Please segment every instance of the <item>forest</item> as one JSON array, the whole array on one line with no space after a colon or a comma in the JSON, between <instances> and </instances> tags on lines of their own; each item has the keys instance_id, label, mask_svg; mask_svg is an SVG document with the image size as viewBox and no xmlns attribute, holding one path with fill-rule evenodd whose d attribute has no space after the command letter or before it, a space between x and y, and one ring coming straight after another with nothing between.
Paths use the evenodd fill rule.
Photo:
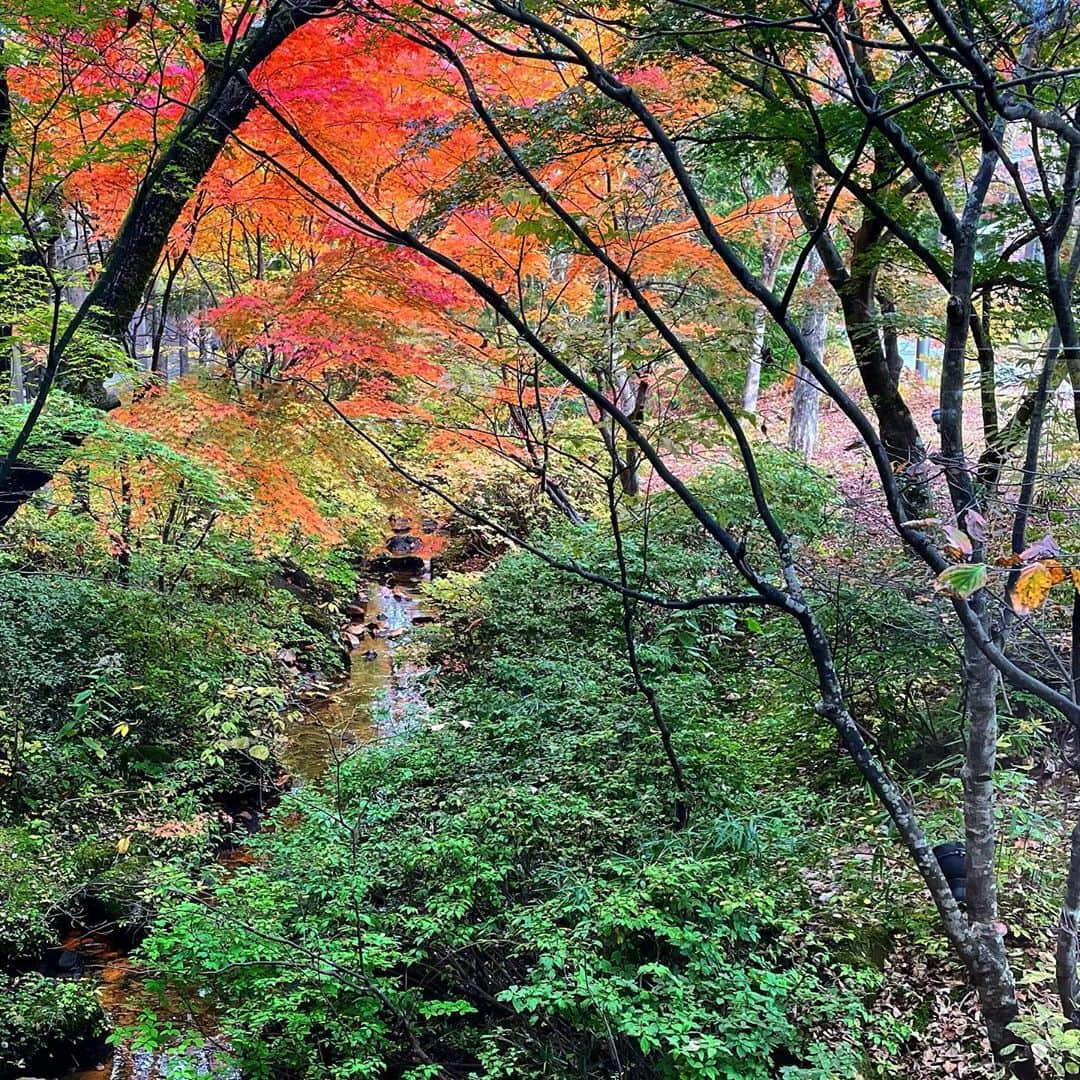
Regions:
<instances>
[{"instance_id":1,"label":"forest","mask_svg":"<svg viewBox=\"0 0 1080 1080\"><path fill-rule=\"evenodd\" d=\"M1080 3L1051 0L388 0L0 0L0 1080L832 1080L1060 1078L1080 1073Z\"/></svg>"}]
</instances>

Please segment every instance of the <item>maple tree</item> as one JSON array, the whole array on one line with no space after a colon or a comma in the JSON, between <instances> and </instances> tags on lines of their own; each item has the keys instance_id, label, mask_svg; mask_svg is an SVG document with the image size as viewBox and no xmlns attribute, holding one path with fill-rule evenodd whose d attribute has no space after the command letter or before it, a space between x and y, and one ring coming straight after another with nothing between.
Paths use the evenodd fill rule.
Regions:
<instances>
[{"instance_id":1,"label":"maple tree","mask_svg":"<svg viewBox=\"0 0 1080 1080\"><path fill-rule=\"evenodd\" d=\"M1074 317L1080 141L1069 71L1075 19L1064 5L1041 13L988 1L974 20L966 5L773 5L736 14L704 5L632 3L613 11L486 2L340 5L310 1L231 11L206 2L185 7L20 14L5 49L1 161L20 296L6 323L35 368L33 401L0 469L5 518L55 470L25 454L54 382L88 397L123 359L117 349L144 299L162 308L149 368L158 377L167 308L213 336L218 358L179 388L142 390L111 422L128 429L109 468L119 510L108 539L122 569L136 533L154 518L163 542L217 523L272 545L286 537L338 544L344 533L321 512L303 469L304 433L330 424L439 497L433 461L462 449L490 451L525 471L573 524L585 523L590 477L613 524L615 572L558 564L609 586L623 598L628 655L635 658L634 603L772 609L796 621L818 681L818 708L889 815L938 910L946 936L977 989L993 1050L1017 1075L1035 1075L1000 922L994 812L999 679L1080 725L1080 572L1054 535L1033 544L1053 387L1068 376L1080 435L1080 343ZM828 399L864 445L876 471L877 521L953 610L964 654L966 907L962 910L915 811L853 716L817 599L757 465L760 380L785 364L801 388ZM737 583L719 595L642 596L628 577L619 515L653 483L671 488L726 559ZM687 460L713 453L738 464L768 547L754 546L697 494ZM935 437L919 419L903 376L900 338L937 326L943 346ZM1057 955L1057 989L1067 1022L1080 1020L1076 927L1080 914L1080 839L1071 854ZM1036 616L1072 587L1067 677L1021 658ZM69 212L103 245L76 305L48 255ZM835 300L859 384L853 392L825 361L826 319ZM407 424L436 429L415 440L425 468L410 469L387 443ZM692 809L679 758L670 752L678 825ZM1001 375L1007 365L1024 367L1018 392ZM809 457L806 430L791 439ZM1033 351L1018 339L1046 335Z\"/></svg>"},{"instance_id":2,"label":"maple tree","mask_svg":"<svg viewBox=\"0 0 1080 1080\"><path fill-rule=\"evenodd\" d=\"M704 80L715 70L764 98L766 109L749 112L768 138L787 144L793 195L808 237L783 283L774 287L751 271L712 210L680 133L697 122L706 146L713 117L707 107L688 117L685 92L675 105L654 68L641 75L640 59L591 13L532 12L495 3L401 14L377 8L372 15L453 71L470 106L447 141L454 144L465 130L487 146L462 171L469 191L478 162L499 176L506 169L531 192L537 233L557 229L624 295L730 430L782 569L780 583L748 561L744 546L693 496L627 401L614 400L609 382L573 364L508 282L506 264L492 268L486 245L461 246L460 229L477 230L460 211L437 230L352 177L348 161L264 97L266 110L309 156L314 200L387 243L418 251L471 287L515 335L627 437L665 483L678 493L744 578L750 594L717 600L757 602L784 610L801 624L820 680L823 716L829 719L895 823L934 899L948 935L980 993L992 1043L1018 1073L1031 1074L1032 1062L1010 1028L1017 1006L997 915L992 814L997 672L1076 722L1076 690L1030 674L1010 658L999 627L992 623L981 560L990 534L978 507L991 503L1005 448L992 394L994 297L1012 281L1011 257L1030 228L1044 249L1038 266L1054 334L1044 353L1042 390L1019 403L1009 434L1027 431L1027 473L1033 473L1046 385L1059 364L1074 368L1075 333L1070 310L1074 159L1067 108L1042 112L983 57L986 49L1022 50L1033 86L1060 79L1054 67L1032 68L1056 44L1058 27L1002 13L976 42L941 7L917 18L920 32L973 80L973 89L943 86L940 65L894 12L793 12L789 19L700 15L691 52L705 55ZM853 424L875 459L885 504L898 533L948 589L964 632L969 700L965 810L968 858L968 912L962 913L909 804L878 763L847 710L828 644L801 584L790 540L761 490L753 449L741 422L673 315L626 249L605 230L603 215L585 214L560 150L575 137L599 143L645 141L692 214L695 242L771 316L805 367ZM892 244L948 290L940 412L941 454L950 507L940 518L913 517L938 500L929 460L899 384L888 316L895 299L878 285L877 264ZM876 425L827 371L791 316L791 303L811 248L815 248L842 302L848 333ZM1025 123L1044 140L1062 135L1061 170L1042 168L1043 199L1034 204L1001 139L1006 123ZM994 184L1014 194L1027 214L995 249L984 277L975 276L981 241L977 225ZM983 472L970 470L962 431L968 335L976 342L982 376ZM959 148L944 149L923 114L938 99L961 123ZM523 96L533 121L558 108L563 119L558 149L546 146L520 123ZM846 266L830 229L842 199L858 221ZM1058 964L1063 1006L1070 1016L1076 965L1066 930ZM905 64L920 80L877 85L867 57L872 50L884 71ZM857 137L837 140L823 121L827 110L845 110ZM1021 493L1011 544L1023 549L1031 496ZM1037 574L1054 581L1059 573L1040 559L1040 568L1021 572L1020 610ZM941 230L949 254L920 238L927 220ZM934 538L938 526L969 537L962 546ZM549 63L548 94L538 94L536 70ZM673 34L680 33L678 7L646 15L673 19ZM971 159L967 182L952 167L961 159ZM813 42L817 53L794 48L797 40ZM1075 902L1067 897L1064 918L1075 918ZM832 184L820 191L814 169ZM567 68L580 80L565 86ZM736 133L754 145L753 130Z\"/></svg>"},{"instance_id":3,"label":"maple tree","mask_svg":"<svg viewBox=\"0 0 1080 1080\"><path fill-rule=\"evenodd\" d=\"M44 346L37 392L24 426L0 462L0 487L7 490L1 509L6 518L49 476L20 458L79 332L121 340L174 228L233 131L253 109L257 98L248 77L301 26L336 9L336 3L283 1L227 13L213 0L171 10L133 9L139 17L130 18L110 5L50 5L11 12L5 51L2 87L4 202L16 219L16 245L32 248L32 260L47 276L53 314ZM49 266L48 237L41 235L37 220L43 215L55 237L63 189L79 190L80 180L122 216L109 236L107 254L75 312L64 310L64 282ZM85 394L100 395L101 368L70 373ZM47 124L51 138L40 138Z\"/></svg>"}]
</instances>

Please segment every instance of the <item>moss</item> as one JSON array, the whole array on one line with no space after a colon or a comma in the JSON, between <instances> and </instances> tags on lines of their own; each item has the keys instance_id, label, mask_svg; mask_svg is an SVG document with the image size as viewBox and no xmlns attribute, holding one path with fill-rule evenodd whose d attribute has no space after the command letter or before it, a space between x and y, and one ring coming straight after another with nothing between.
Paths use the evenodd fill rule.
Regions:
<instances>
[{"instance_id":1,"label":"moss","mask_svg":"<svg viewBox=\"0 0 1080 1080\"><path fill-rule=\"evenodd\" d=\"M52 910L51 900L57 881L49 871L50 863L45 843L27 828L0 828L0 959L35 952L47 946L52 937L50 922Z\"/></svg>"},{"instance_id":2,"label":"moss","mask_svg":"<svg viewBox=\"0 0 1080 1080\"><path fill-rule=\"evenodd\" d=\"M141 894L145 887L146 875L151 863L151 859L139 857L128 857L114 863L95 877L88 885L86 891L86 906L93 911L94 918L124 924L142 921L146 917Z\"/></svg>"}]
</instances>

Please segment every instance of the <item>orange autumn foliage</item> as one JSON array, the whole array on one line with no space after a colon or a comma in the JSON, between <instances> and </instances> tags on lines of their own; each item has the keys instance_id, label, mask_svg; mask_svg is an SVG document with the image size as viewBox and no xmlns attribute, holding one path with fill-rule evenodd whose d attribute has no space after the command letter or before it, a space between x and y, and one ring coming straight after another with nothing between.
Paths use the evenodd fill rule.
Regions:
<instances>
[{"instance_id":1,"label":"orange autumn foliage","mask_svg":"<svg viewBox=\"0 0 1080 1080\"><path fill-rule=\"evenodd\" d=\"M113 421L147 434L215 470L249 500L249 508L241 515L226 513L222 519L235 534L247 536L259 552L273 551L280 542L294 537L329 546L343 542L339 526L325 517L306 488L298 468L306 460L298 445L289 446L290 424L272 422L269 413L221 400L189 383L166 392L150 391L135 404L112 413ZM152 505L156 496L155 475L136 472L133 477L135 513Z\"/></svg>"}]
</instances>

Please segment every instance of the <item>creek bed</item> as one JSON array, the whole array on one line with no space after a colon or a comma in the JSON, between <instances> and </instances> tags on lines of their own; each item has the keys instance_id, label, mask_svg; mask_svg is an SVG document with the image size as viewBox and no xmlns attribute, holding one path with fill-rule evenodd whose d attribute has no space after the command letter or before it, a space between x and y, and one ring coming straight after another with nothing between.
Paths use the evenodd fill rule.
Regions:
<instances>
[{"instance_id":1,"label":"creek bed","mask_svg":"<svg viewBox=\"0 0 1080 1080\"><path fill-rule=\"evenodd\" d=\"M418 670L395 659L396 648L407 640L409 627L426 619L420 607L419 584L429 574L430 562L425 558L422 571L414 558L398 560L381 555L382 579L369 581L353 605L353 630L363 629L363 636L354 635L347 678L327 695L311 699L301 711L301 718L283 734L280 756L296 786L317 783L340 762L363 746L400 733L413 725L424 708ZM142 1005L144 972L130 961L126 952L105 936L88 931L70 935L63 946L79 955L81 971L99 981L99 997L112 1026L131 1024ZM64 1074L63 1080L166 1080L173 1053L140 1051L121 1044L98 1066ZM171 1018L180 1026L202 1030L208 1045L183 1057L199 1074L209 1075L214 1065L213 1015L179 1001L170 1006ZM227 868L250 859L245 847L221 851L216 860Z\"/></svg>"},{"instance_id":2,"label":"creek bed","mask_svg":"<svg viewBox=\"0 0 1080 1080\"><path fill-rule=\"evenodd\" d=\"M411 724L417 710L424 708L416 672L410 665L397 663L393 654L417 619L422 617L418 590L419 578L411 573L396 573L383 582L372 582L368 585L365 612L355 624L365 627L365 634L350 654L350 668L345 682L326 697L317 699L307 708L305 718L286 733L281 757L296 783L318 782L334 765L359 747L400 732Z\"/></svg>"}]
</instances>

